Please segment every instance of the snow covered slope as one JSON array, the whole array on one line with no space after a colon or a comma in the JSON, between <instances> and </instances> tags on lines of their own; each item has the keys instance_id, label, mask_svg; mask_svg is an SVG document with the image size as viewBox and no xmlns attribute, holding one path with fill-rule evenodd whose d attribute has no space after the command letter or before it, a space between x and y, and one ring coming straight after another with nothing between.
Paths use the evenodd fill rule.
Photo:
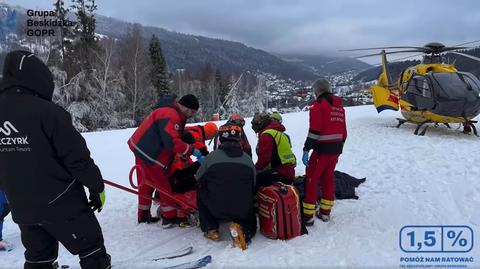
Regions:
<instances>
[{"instance_id":1,"label":"snow covered slope","mask_svg":"<svg viewBox=\"0 0 480 269\"><path fill-rule=\"evenodd\" d=\"M344 151L336 168L357 177L367 177L367 181L356 190L360 200L337 200L333 209L332 222L324 223L317 220L313 228L309 229L310 234L286 242L267 239L258 232L246 252L231 247L224 227L222 242L207 241L198 228L162 230L159 224L149 225L136 225L137 197L108 186L106 207L98 216L104 231L107 248L112 257L115 268L159 268L209 254L214 258L209 268L318 268L322 267L361 268L399 268L401 257L416 257L420 255L404 254L399 247L399 230L406 225L469 225L476 234L473 251L465 254L426 254L435 257L473 257L474 263L468 263L469 268L480 268L480 165L480 138L462 134L460 130L441 127L429 129L424 137L413 136L414 126L406 124L399 129L395 128L397 113L387 112L378 115L372 106L347 108L348 138ZM134 158L125 143L134 130L123 130L84 134L94 158L105 178L128 186L128 173ZM0 253L0 268L22 268L24 249L21 244L19 231L9 216L6 220L4 237L17 247L10 253ZM295 154L300 158L308 126L308 112L284 115L284 122L292 139ZM149 258L187 244L194 244L195 252L188 256L169 261L147 262ZM78 268L77 258L70 255L62 248L59 262ZM252 146L256 145L256 139L247 119L246 129ZM297 167L297 175L304 174L304 166L300 163Z\"/></svg>"}]
</instances>

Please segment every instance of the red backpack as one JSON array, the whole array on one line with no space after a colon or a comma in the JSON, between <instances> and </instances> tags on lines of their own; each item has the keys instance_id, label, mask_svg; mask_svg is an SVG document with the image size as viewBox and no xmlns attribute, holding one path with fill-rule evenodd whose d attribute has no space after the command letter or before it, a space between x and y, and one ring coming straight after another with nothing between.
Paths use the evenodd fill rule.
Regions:
<instances>
[{"instance_id":1,"label":"red backpack","mask_svg":"<svg viewBox=\"0 0 480 269\"><path fill-rule=\"evenodd\" d=\"M302 234L302 226L301 203L299 194L294 186L284 184L276 181L273 185L259 188L257 195L260 230L262 234L269 238L287 240L293 238Z\"/></svg>"}]
</instances>

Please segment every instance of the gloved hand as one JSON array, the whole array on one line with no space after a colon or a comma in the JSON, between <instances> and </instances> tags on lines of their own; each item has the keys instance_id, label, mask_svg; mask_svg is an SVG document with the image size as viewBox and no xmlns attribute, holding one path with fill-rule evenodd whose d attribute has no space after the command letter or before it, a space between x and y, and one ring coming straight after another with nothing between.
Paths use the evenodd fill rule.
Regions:
<instances>
[{"instance_id":1,"label":"gloved hand","mask_svg":"<svg viewBox=\"0 0 480 269\"><path fill-rule=\"evenodd\" d=\"M302 161L305 166L308 166L309 160L309 153L308 151L305 151L303 152Z\"/></svg>"},{"instance_id":2,"label":"gloved hand","mask_svg":"<svg viewBox=\"0 0 480 269\"><path fill-rule=\"evenodd\" d=\"M101 211L105 203L105 190L100 193L90 192L89 197L90 202L89 203L90 208L91 206L92 211L94 211L98 210L99 214Z\"/></svg>"},{"instance_id":3,"label":"gloved hand","mask_svg":"<svg viewBox=\"0 0 480 269\"><path fill-rule=\"evenodd\" d=\"M192 154L192 155L196 157L198 162L201 163L203 162L204 157L202 153L197 149L195 149Z\"/></svg>"}]
</instances>

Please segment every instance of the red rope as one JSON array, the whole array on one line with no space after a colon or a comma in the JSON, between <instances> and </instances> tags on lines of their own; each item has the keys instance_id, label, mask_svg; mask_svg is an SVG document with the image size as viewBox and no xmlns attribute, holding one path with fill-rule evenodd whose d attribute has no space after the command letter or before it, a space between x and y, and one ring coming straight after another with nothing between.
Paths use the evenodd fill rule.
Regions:
<instances>
[{"instance_id":1,"label":"red rope","mask_svg":"<svg viewBox=\"0 0 480 269\"><path fill-rule=\"evenodd\" d=\"M134 165L131 169L129 175L129 180L130 184L133 188L138 189L139 184L135 185L133 181L133 175L135 170L140 173L141 178L143 179L141 184L145 184L155 189L161 194L166 196L172 199L177 203L183 207L195 211L197 211L197 207L185 201L175 198L172 194L167 192L161 188L159 187L158 187L145 176L145 172L142 168L142 167L138 165ZM144 198L146 197L144 195L140 195L137 191L134 192L138 194L138 195ZM130 189L129 188L129 192L134 191ZM150 198L150 200L155 200L152 198ZM137 181L138 183L138 179L137 177ZM124 188L126 187L121 186Z\"/></svg>"},{"instance_id":2,"label":"red rope","mask_svg":"<svg viewBox=\"0 0 480 269\"><path fill-rule=\"evenodd\" d=\"M117 188L125 191L139 196L143 198L151 200L159 203L160 201L157 199L153 197L148 197L150 196L140 194L139 192L124 186L118 184L108 180L104 179L104 183Z\"/></svg>"}]
</instances>

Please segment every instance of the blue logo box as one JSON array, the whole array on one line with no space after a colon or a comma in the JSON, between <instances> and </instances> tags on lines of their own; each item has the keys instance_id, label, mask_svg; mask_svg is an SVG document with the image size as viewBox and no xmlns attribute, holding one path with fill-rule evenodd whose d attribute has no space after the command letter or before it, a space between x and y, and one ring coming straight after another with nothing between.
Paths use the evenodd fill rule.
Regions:
<instances>
[{"instance_id":1,"label":"blue logo box","mask_svg":"<svg viewBox=\"0 0 480 269\"><path fill-rule=\"evenodd\" d=\"M474 243L474 231L469 226L463 225L409 225L401 228L399 235L399 246L402 251L408 253L464 253L469 252L473 249Z\"/></svg>"}]
</instances>

